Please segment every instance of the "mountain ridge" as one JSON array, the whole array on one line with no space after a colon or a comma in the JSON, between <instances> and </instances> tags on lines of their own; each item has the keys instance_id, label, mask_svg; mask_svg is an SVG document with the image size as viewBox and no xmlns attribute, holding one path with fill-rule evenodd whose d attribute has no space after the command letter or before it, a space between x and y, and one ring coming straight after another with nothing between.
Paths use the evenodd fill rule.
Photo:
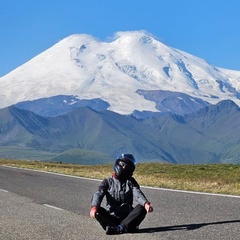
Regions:
<instances>
[{"instance_id":1,"label":"mountain ridge","mask_svg":"<svg viewBox=\"0 0 240 240\"><path fill-rule=\"evenodd\" d=\"M239 138L238 134L240 115L239 107L233 102L229 100L225 100L213 106L206 107L205 113L201 108L198 113L181 116L172 114L168 115L164 114L160 116L143 120L139 120L130 116L122 115L108 110L98 111L92 109L88 107L80 107L62 115L51 117L42 117L30 111L17 108L13 106L4 109L0 109L1 132L0 137L0 157L6 157L5 147L10 147L15 150L18 149L21 154L24 150L25 158L29 159L30 154L40 151L38 159L42 160L41 155L45 160L52 161L64 161L64 156L69 161L72 153L74 163L97 164L97 155L101 159L101 163L109 163L109 160L116 157L122 152L131 152L135 155L139 162L160 162L180 164L221 163L240 163L238 158L239 142ZM84 161L79 157L87 154L94 155L88 163L85 156ZM12 152L12 158L18 158L20 155L16 155Z\"/></svg>"},{"instance_id":2,"label":"mountain ridge","mask_svg":"<svg viewBox=\"0 0 240 240\"><path fill-rule=\"evenodd\" d=\"M134 110L158 112L154 102L150 101L139 95L137 91L143 90L147 91L154 90L159 90L177 92L181 92L193 97L200 98L204 101L214 104L225 99L230 99L234 101L239 105L239 90L238 83L240 80L240 72L219 68L214 66L199 58L177 49L168 46L160 42L150 34L143 31L133 31L131 32L120 32L116 34L112 41L104 42L98 40L89 35L83 34L77 34L69 36L8 74L0 78L0 83L4 91L0 96L0 108L12 105L22 101L33 100L60 95L72 95L76 96L80 99L89 99L98 98L109 103L109 110L124 114L131 114Z\"/></svg>"}]
</instances>

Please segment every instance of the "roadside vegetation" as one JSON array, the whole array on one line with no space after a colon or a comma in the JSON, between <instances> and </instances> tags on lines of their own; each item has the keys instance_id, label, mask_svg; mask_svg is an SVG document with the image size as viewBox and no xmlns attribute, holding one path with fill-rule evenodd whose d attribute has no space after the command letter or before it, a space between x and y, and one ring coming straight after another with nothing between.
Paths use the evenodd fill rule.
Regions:
<instances>
[{"instance_id":1,"label":"roadside vegetation","mask_svg":"<svg viewBox=\"0 0 240 240\"><path fill-rule=\"evenodd\" d=\"M136 178L140 185L155 187L203 192L227 194L240 195L240 165L226 164L214 164L192 165L180 165L156 163L142 163L137 165L133 176ZM111 175L113 171L112 165L83 165L47 162L0 159L0 165L4 165L16 167L32 169L65 174L90 178L102 179Z\"/></svg>"}]
</instances>

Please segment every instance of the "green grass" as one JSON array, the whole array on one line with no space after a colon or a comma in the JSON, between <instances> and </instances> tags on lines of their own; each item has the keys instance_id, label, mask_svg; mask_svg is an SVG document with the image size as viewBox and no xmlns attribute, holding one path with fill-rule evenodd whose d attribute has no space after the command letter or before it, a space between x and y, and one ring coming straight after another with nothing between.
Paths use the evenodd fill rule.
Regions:
<instances>
[{"instance_id":1,"label":"green grass","mask_svg":"<svg viewBox=\"0 0 240 240\"><path fill-rule=\"evenodd\" d=\"M134 176L140 185L173 189L196 191L215 193L240 195L240 165L224 164L185 165L166 164L158 163L143 163L141 164L137 164ZM31 161L0 159L0 165L7 165L12 166L60 173L84 177L102 179L111 175L113 171L113 165L84 165L70 164L46 162Z\"/></svg>"}]
</instances>

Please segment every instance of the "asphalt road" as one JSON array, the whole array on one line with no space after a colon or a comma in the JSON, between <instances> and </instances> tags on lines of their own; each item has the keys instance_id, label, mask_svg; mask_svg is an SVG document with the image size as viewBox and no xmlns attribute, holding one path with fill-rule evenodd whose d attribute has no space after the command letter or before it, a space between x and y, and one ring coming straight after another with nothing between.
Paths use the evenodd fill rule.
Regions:
<instances>
[{"instance_id":1,"label":"asphalt road","mask_svg":"<svg viewBox=\"0 0 240 240\"><path fill-rule=\"evenodd\" d=\"M236 240L240 239L240 196L231 196L200 194L188 192L170 191L163 189L154 189L142 187L142 190L151 202L154 208L154 212L148 214L140 226L140 233L109 236L105 233L96 220L90 219L89 215L90 203L92 195L96 190L100 182L99 181L34 171L18 169L0 166L0 239L7 240L52 240L99 239L138 239L201 240Z\"/></svg>"}]
</instances>

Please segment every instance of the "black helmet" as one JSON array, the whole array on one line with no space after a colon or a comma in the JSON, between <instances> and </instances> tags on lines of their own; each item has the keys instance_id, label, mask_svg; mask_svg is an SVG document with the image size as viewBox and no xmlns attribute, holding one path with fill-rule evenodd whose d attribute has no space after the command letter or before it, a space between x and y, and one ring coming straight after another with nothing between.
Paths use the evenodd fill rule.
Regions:
<instances>
[{"instance_id":1,"label":"black helmet","mask_svg":"<svg viewBox=\"0 0 240 240\"><path fill-rule=\"evenodd\" d=\"M118 178L122 179L126 179L132 176L135 169L136 160L132 154L122 154L115 160L114 170Z\"/></svg>"}]
</instances>

